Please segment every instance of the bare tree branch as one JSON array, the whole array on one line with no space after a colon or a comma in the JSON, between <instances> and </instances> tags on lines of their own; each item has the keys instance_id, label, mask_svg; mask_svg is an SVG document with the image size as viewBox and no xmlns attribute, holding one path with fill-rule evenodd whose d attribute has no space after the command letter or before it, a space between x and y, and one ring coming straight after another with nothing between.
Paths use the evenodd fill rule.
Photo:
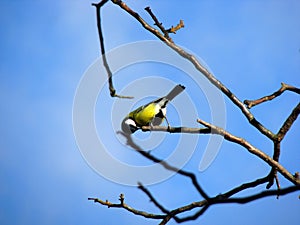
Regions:
<instances>
[{"instance_id":1,"label":"bare tree branch","mask_svg":"<svg viewBox=\"0 0 300 225\"><path fill-rule=\"evenodd\" d=\"M295 179L295 177L291 174L280 164L276 161L274 160L263 152L258 149L252 145L244 139L233 135L221 128L208 123L200 119L196 120L201 124L211 129L212 133L212 134L216 134L224 136L225 139L232 142L236 143L242 146L248 150L251 153L257 156L263 160L271 166L275 168L287 179L293 183L293 184L298 185L300 184L300 180L299 179Z\"/></svg>"},{"instance_id":2,"label":"bare tree branch","mask_svg":"<svg viewBox=\"0 0 300 225\"><path fill-rule=\"evenodd\" d=\"M272 168L269 175L269 182L266 187L268 189L272 187L274 183L274 179L275 179L277 186L278 189L280 189L280 186L277 174L277 169L274 167L272 167ZM281 143L279 141L275 140L273 141L274 145L273 156L273 160L277 161L278 163L279 159L281 146Z\"/></svg>"},{"instance_id":3,"label":"bare tree branch","mask_svg":"<svg viewBox=\"0 0 300 225\"><path fill-rule=\"evenodd\" d=\"M168 215L171 215L171 212L163 207L154 197L146 187L141 184L143 183L139 183L139 189L140 189L149 197L150 201L164 213ZM204 205L202 209L194 214L194 215L182 218L179 218L179 217L175 215L172 217L176 222L181 223L190 220L194 220L198 218L199 216L203 214L208 207L210 205ZM170 217L169 219L169 217L165 219L167 220L172 218ZM208 201L206 201L204 199L203 203ZM166 222L165 220L164 222Z\"/></svg>"},{"instance_id":4,"label":"bare tree branch","mask_svg":"<svg viewBox=\"0 0 300 225\"><path fill-rule=\"evenodd\" d=\"M149 6L144 9L149 13L149 14L154 21L155 22L154 25L156 25L162 32L164 34L165 38L172 42L173 42L171 38L169 36L169 32L167 32L167 31L162 24L152 12Z\"/></svg>"},{"instance_id":5,"label":"bare tree branch","mask_svg":"<svg viewBox=\"0 0 300 225\"><path fill-rule=\"evenodd\" d=\"M154 203L154 205L158 207L161 211L169 216L164 219L160 224L164 224L172 218L178 223L180 223L191 220L195 220L196 219L200 216L208 209L209 205L207 204L206 205L203 203L207 203L208 202L205 200L201 201L201 204L203 204L203 207L202 209L198 211L194 214L193 215L181 218L180 219L177 215L171 216L171 212L163 207L154 197L146 187L144 187L140 182L139 184L139 189L140 189L149 197L150 201Z\"/></svg>"},{"instance_id":6,"label":"bare tree branch","mask_svg":"<svg viewBox=\"0 0 300 225\"><path fill-rule=\"evenodd\" d=\"M152 203L164 213L167 214L171 213L170 212L170 211L164 208L154 197L146 187L140 182L138 184L138 188L144 192L149 198L151 202L154 202Z\"/></svg>"},{"instance_id":7,"label":"bare tree branch","mask_svg":"<svg viewBox=\"0 0 300 225\"><path fill-rule=\"evenodd\" d=\"M298 105L294 108L292 112L286 120L276 135L273 141L274 145L273 159L278 162L279 160L281 148L281 142L297 118L300 112L300 103L298 103ZM277 171L273 166L270 172L270 178L269 182L267 186L268 190L274 183L274 178L278 189L280 189L280 186L277 174ZM287 86L290 87L292 86Z\"/></svg>"},{"instance_id":8,"label":"bare tree branch","mask_svg":"<svg viewBox=\"0 0 300 225\"><path fill-rule=\"evenodd\" d=\"M177 30L178 30L184 27L184 22L185 21L181 20L180 21L174 28L173 26L167 30L167 32L176 34Z\"/></svg>"},{"instance_id":9,"label":"bare tree branch","mask_svg":"<svg viewBox=\"0 0 300 225\"><path fill-rule=\"evenodd\" d=\"M126 98L132 98L134 97L126 96L122 96L117 94L115 89L113 85L113 81L112 77L113 75L110 69L109 65L107 61L105 48L104 43L104 39L102 31L101 20L101 8L104 4L108 2L108 0L102 0L102 1L96 4L94 3L91 5L95 6L96 10L97 25L100 44L101 53L103 64L106 70L108 76L109 88L110 93L111 97Z\"/></svg>"},{"instance_id":10,"label":"bare tree branch","mask_svg":"<svg viewBox=\"0 0 300 225\"><path fill-rule=\"evenodd\" d=\"M102 205L104 205L108 207L109 208L122 208L136 215L142 216L146 218L157 219L161 219L165 218L165 215L153 214L142 211L135 209L124 203L124 196L122 193L120 196L120 203L112 203L107 200L105 201L102 200L97 198L88 198L88 200L91 200Z\"/></svg>"},{"instance_id":11,"label":"bare tree branch","mask_svg":"<svg viewBox=\"0 0 300 225\"><path fill-rule=\"evenodd\" d=\"M181 207L170 212L170 215L173 216L179 213L185 212L195 208L202 207L202 209L193 216L188 218L188 220L190 220L195 217L197 217L198 213L201 215L208 207L215 204L226 203L236 203L243 204L260 199L265 197L274 196L281 196L300 190L300 185L294 185L296 186L291 186L283 189L277 190L270 190L264 191L260 193L245 197L235 198L227 198L222 195L219 195L214 198L208 199L210 200L205 200L198 202L194 202L188 205ZM187 217L186 219L182 219L184 220L187 221Z\"/></svg>"},{"instance_id":12,"label":"bare tree branch","mask_svg":"<svg viewBox=\"0 0 300 225\"><path fill-rule=\"evenodd\" d=\"M188 221L195 220L205 213L206 211L210 206L211 205L207 204L205 205L199 210L194 214L190 216L182 217L184 218L178 218L176 221L176 222L181 223Z\"/></svg>"},{"instance_id":13,"label":"bare tree branch","mask_svg":"<svg viewBox=\"0 0 300 225\"><path fill-rule=\"evenodd\" d=\"M154 21L155 22L154 25L155 25L161 30L165 37L167 39L172 42L174 41L169 37L169 33L176 33L176 31L184 27L184 23L183 20L180 20L179 24L178 24L174 27L172 26L171 28L167 29L165 29L165 28L162 24L153 13L150 8L149 6L145 8L145 9L149 14Z\"/></svg>"},{"instance_id":14,"label":"bare tree branch","mask_svg":"<svg viewBox=\"0 0 300 225\"><path fill-rule=\"evenodd\" d=\"M300 94L300 89L290 85L283 83L281 83L281 88L277 91L272 94L261 98L256 100L246 100L245 99L244 104L246 104L249 109L254 106L260 104L264 102L269 101L281 95L284 91L288 90L289 91L296 92L294 93Z\"/></svg>"},{"instance_id":15,"label":"bare tree branch","mask_svg":"<svg viewBox=\"0 0 300 225\"><path fill-rule=\"evenodd\" d=\"M260 193L245 197L238 198L218 199L214 200L213 204L224 203L235 203L244 204L259 199L270 196L282 196L300 190L300 185L294 185L296 186L292 186L282 189L271 190L263 191Z\"/></svg>"},{"instance_id":16,"label":"bare tree branch","mask_svg":"<svg viewBox=\"0 0 300 225\"><path fill-rule=\"evenodd\" d=\"M254 181L242 184L242 185L236 187L229 191L222 194L221 193L222 198L228 198L234 195L235 194L240 192L249 188L253 188L258 186L269 181L269 174L268 176L261 178L257 179Z\"/></svg>"},{"instance_id":17,"label":"bare tree branch","mask_svg":"<svg viewBox=\"0 0 300 225\"><path fill-rule=\"evenodd\" d=\"M280 141L284 138L286 134L289 130L293 124L296 120L300 112L300 103L298 103L298 105L294 108L292 112L289 116L285 121L284 123L278 132L276 136L278 141Z\"/></svg>"},{"instance_id":18,"label":"bare tree branch","mask_svg":"<svg viewBox=\"0 0 300 225\"><path fill-rule=\"evenodd\" d=\"M206 206L208 203L208 201L207 200L203 200L198 202L193 202L185 206L180 207L169 212L169 214L164 218L160 224L161 225L166 224L170 219L174 218L175 215L192 210L192 209L201 207L201 208Z\"/></svg>"},{"instance_id":19,"label":"bare tree branch","mask_svg":"<svg viewBox=\"0 0 300 225\"><path fill-rule=\"evenodd\" d=\"M260 199L265 197L274 196L282 196L300 190L300 185L294 185L296 186L291 186L283 189L277 190L270 190L264 191L260 193L245 197L235 198L227 198L219 197L222 195L219 195L214 198L208 199L210 200L205 200L198 202L194 202L188 205L178 208L174 210L170 211L169 215L161 222L166 222L178 214L184 212L191 210L195 208L201 207L203 208L192 216L181 219L178 220L181 222L194 219L195 219L201 215L202 215L204 211L206 211L208 207L215 204L228 203L236 203L243 204ZM162 224L166 224L164 223L159 223Z\"/></svg>"},{"instance_id":20,"label":"bare tree branch","mask_svg":"<svg viewBox=\"0 0 300 225\"><path fill-rule=\"evenodd\" d=\"M203 198L208 199L209 197L205 192L198 182L196 177L193 173L185 171L168 164L166 161L159 159L152 155L148 152L144 151L141 147L134 143L131 136L126 134L122 132L117 132L120 134L124 136L127 140L127 144L139 153L150 160L156 163L160 163L165 169L176 172L181 175L188 177L191 179L192 183L195 188L200 194Z\"/></svg>"}]
</instances>

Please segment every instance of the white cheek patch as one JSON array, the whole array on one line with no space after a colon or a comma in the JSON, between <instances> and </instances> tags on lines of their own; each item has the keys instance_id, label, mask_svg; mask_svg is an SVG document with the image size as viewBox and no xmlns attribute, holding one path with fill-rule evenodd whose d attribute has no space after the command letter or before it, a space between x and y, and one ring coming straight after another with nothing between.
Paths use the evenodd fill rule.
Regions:
<instances>
[{"instance_id":1,"label":"white cheek patch","mask_svg":"<svg viewBox=\"0 0 300 225\"><path fill-rule=\"evenodd\" d=\"M166 116L166 108L162 108L161 111L164 117Z\"/></svg>"},{"instance_id":2,"label":"white cheek patch","mask_svg":"<svg viewBox=\"0 0 300 225\"><path fill-rule=\"evenodd\" d=\"M166 107L163 108L162 109L158 103L155 108L155 115L162 113L162 114L165 118L166 114Z\"/></svg>"},{"instance_id":3,"label":"white cheek patch","mask_svg":"<svg viewBox=\"0 0 300 225\"><path fill-rule=\"evenodd\" d=\"M136 122L135 124L134 120L130 119L127 119L125 122L126 125L131 126L129 125L136 127Z\"/></svg>"}]
</instances>

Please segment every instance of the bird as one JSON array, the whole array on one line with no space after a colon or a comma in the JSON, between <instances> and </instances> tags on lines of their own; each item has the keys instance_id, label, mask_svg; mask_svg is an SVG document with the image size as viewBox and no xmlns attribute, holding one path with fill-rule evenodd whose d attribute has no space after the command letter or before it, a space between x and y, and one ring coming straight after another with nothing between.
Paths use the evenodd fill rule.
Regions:
<instances>
[{"instance_id":1,"label":"bird","mask_svg":"<svg viewBox=\"0 0 300 225\"><path fill-rule=\"evenodd\" d=\"M134 110L129 113L123 120L121 126L123 132L127 134L132 134L143 126L155 126L160 125L163 121L165 118L169 129L169 124L167 119L166 116L166 108L167 104L183 91L185 88L185 86L178 84L165 96L157 99L142 106L141 106Z\"/></svg>"}]
</instances>

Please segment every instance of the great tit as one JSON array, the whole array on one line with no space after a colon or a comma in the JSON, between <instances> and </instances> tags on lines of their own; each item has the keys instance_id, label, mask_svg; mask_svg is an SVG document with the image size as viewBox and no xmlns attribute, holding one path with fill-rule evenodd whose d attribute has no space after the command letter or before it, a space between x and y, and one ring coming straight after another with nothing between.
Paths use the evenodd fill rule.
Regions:
<instances>
[{"instance_id":1,"label":"great tit","mask_svg":"<svg viewBox=\"0 0 300 225\"><path fill-rule=\"evenodd\" d=\"M164 118L165 118L169 127L168 119L167 121L166 114L166 106L169 101L170 101L183 91L186 88L181 84L177 85L164 97L159 98L145 105L141 106L128 114L124 119L121 126L124 133L131 134L133 133L143 126L156 126L161 124Z\"/></svg>"}]
</instances>

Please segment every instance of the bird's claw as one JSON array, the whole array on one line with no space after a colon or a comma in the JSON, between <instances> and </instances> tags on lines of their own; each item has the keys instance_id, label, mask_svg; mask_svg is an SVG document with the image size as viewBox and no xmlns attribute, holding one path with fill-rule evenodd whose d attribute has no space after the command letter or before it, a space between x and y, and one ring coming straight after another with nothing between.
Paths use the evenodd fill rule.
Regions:
<instances>
[{"instance_id":1,"label":"bird's claw","mask_svg":"<svg viewBox=\"0 0 300 225\"><path fill-rule=\"evenodd\" d=\"M169 124L168 123L167 130L167 131L171 133L171 128Z\"/></svg>"}]
</instances>

